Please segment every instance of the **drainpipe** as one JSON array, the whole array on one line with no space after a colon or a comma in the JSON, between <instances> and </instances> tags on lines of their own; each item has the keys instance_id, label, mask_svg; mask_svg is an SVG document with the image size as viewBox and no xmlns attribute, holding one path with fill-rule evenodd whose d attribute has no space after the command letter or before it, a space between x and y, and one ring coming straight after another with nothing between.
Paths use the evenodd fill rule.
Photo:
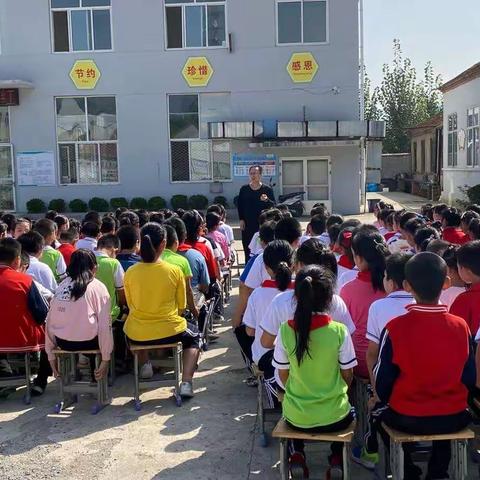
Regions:
<instances>
[{"instance_id":1,"label":"drainpipe","mask_svg":"<svg viewBox=\"0 0 480 480\"><path fill-rule=\"evenodd\" d=\"M365 121L365 100L364 95L365 73L364 50L364 9L363 0L359 0L359 51L360 99L360 121ZM368 211L366 195L366 169L367 165L366 142L366 138L362 137L360 140L361 157L360 166L361 169L360 174L361 183L360 187L360 203L363 205L364 213Z\"/></svg>"}]
</instances>

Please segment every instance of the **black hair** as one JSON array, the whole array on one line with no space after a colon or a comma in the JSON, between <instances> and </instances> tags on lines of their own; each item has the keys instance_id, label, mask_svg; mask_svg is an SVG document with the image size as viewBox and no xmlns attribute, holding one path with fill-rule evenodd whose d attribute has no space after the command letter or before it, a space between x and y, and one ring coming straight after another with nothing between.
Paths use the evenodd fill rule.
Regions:
<instances>
[{"instance_id":1,"label":"black hair","mask_svg":"<svg viewBox=\"0 0 480 480\"><path fill-rule=\"evenodd\" d=\"M178 237L175 229L172 225L166 224L164 226L166 234L166 247L167 249L171 249L176 242L178 242Z\"/></svg>"},{"instance_id":2,"label":"black hair","mask_svg":"<svg viewBox=\"0 0 480 480\"><path fill-rule=\"evenodd\" d=\"M331 214L327 219L326 223L326 227L327 229L334 225L339 225L343 224L344 220L342 216L337 214Z\"/></svg>"},{"instance_id":3,"label":"black hair","mask_svg":"<svg viewBox=\"0 0 480 480\"><path fill-rule=\"evenodd\" d=\"M407 263L405 269L405 276L412 289L420 301L434 302L439 298L444 284L447 273L447 263L439 256L430 252L422 252L412 257Z\"/></svg>"},{"instance_id":4,"label":"black hair","mask_svg":"<svg viewBox=\"0 0 480 480\"><path fill-rule=\"evenodd\" d=\"M249 171L249 175L253 168L254 169L258 169L258 170L261 176L263 173L263 167L260 165L252 165L251 167L250 165Z\"/></svg>"},{"instance_id":5,"label":"black hair","mask_svg":"<svg viewBox=\"0 0 480 480\"><path fill-rule=\"evenodd\" d=\"M24 251L22 251L20 256L21 258L21 266L27 269L30 267L30 258L28 254Z\"/></svg>"},{"instance_id":6,"label":"black hair","mask_svg":"<svg viewBox=\"0 0 480 480\"><path fill-rule=\"evenodd\" d=\"M446 241L439 239L437 240L433 240L429 242L426 248L426 251L429 252L434 253L440 256L442 256L445 250L449 247L450 243Z\"/></svg>"},{"instance_id":7,"label":"black hair","mask_svg":"<svg viewBox=\"0 0 480 480\"><path fill-rule=\"evenodd\" d=\"M467 226L465 227L468 227L470 223L471 220L475 218L479 220L480 216L477 212L470 210L468 210L464 212L461 217L461 222Z\"/></svg>"},{"instance_id":8,"label":"black hair","mask_svg":"<svg viewBox=\"0 0 480 480\"><path fill-rule=\"evenodd\" d=\"M475 212L480 215L480 205L475 204L471 204L467 206L465 210L467 211L471 211Z\"/></svg>"},{"instance_id":9,"label":"black hair","mask_svg":"<svg viewBox=\"0 0 480 480\"><path fill-rule=\"evenodd\" d=\"M267 221L261 225L259 229L259 237L261 241L265 244L268 244L275 239L275 232L276 222L272 221Z\"/></svg>"},{"instance_id":10,"label":"black hair","mask_svg":"<svg viewBox=\"0 0 480 480\"><path fill-rule=\"evenodd\" d=\"M35 255L42 251L45 243L44 238L41 234L36 231L31 231L21 235L17 240L21 245L23 251L30 255Z\"/></svg>"},{"instance_id":11,"label":"black hair","mask_svg":"<svg viewBox=\"0 0 480 480\"><path fill-rule=\"evenodd\" d=\"M45 238L55 233L56 229L57 228L55 223L52 220L45 218L38 220L35 224L33 229L39 233Z\"/></svg>"},{"instance_id":12,"label":"black hair","mask_svg":"<svg viewBox=\"0 0 480 480\"><path fill-rule=\"evenodd\" d=\"M128 208L126 207L117 207L115 211L115 217L118 219L124 213L128 211Z\"/></svg>"},{"instance_id":13,"label":"black hair","mask_svg":"<svg viewBox=\"0 0 480 480\"><path fill-rule=\"evenodd\" d=\"M285 240L291 244L300 238L302 234L302 229L300 224L298 220L294 218L283 218L276 224L275 231L275 238L281 240Z\"/></svg>"},{"instance_id":14,"label":"black hair","mask_svg":"<svg viewBox=\"0 0 480 480\"><path fill-rule=\"evenodd\" d=\"M474 218L469 222L468 228L469 234L469 235L472 239L473 240L480 240L480 219Z\"/></svg>"},{"instance_id":15,"label":"black hair","mask_svg":"<svg viewBox=\"0 0 480 480\"><path fill-rule=\"evenodd\" d=\"M419 218L417 214L413 212L405 211L404 211L399 214L401 215L395 217L398 224L401 230L402 229L403 230L406 223L409 221L413 219L417 219Z\"/></svg>"},{"instance_id":16,"label":"black hair","mask_svg":"<svg viewBox=\"0 0 480 480\"><path fill-rule=\"evenodd\" d=\"M339 246L343 248L345 254L349 260L351 264L354 264L353 252L351 248L353 237L355 231L355 227L346 227L341 230L338 235L336 243Z\"/></svg>"},{"instance_id":17,"label":"black hair","mask_svg":"<svg viewBox=\"0 0 480 480\"><path fill-rule=\"evenodd\" d=\"M206 219L205 217L207 229L210 230L208 231L215 229L220 224L221 220L221 219L220 215L214 212L210 212L206 214Z\"/></svg>"},{"instance_id":18,"label":"black hair","mask_svg":"<svg viewBox=\"0 0 480 480\"><path fill-rule=\"evenodd\" d=\"M428 246L431 241L438 240L440 239L440 234L434 227L425 226L417 229L414 235L414 242L421 252L426 251ZM407 222L407 226L415 220L410 220L412 221Z\"/></svg>"},{"instance_id":19,"label":"black hair","mask_svg":"<svg viewBox=\"0 0 480 480\"><path fill-rule=\"evenodd\" d=\"M263 253L263 259L266 267L270 268L274 273L277 286L280 291L285 291L288 287L291 281L291 269L293 261L293 256L294 252L290 244L283 240L274 240L268 244Z\"/></svg>"},{"instance_id":20,"label":"black hair","mask_svg":"<svg viewBox=\"0 0 480 480\"><path fill-rule=\"evenodd\" d=\"M357 219L349 219L345 221L344 221L342 225L342 229L352 228L356 228L360 226L361 224L361 222Z\"/></svg>"},{"instance_id":21,"label":"black hair","mask_svg":"<svg viewBox=\"0 0 480 480\"><path fill-rule=\"evenodd\" d=\"M98 223L89 221L84 223L83 224L81 228L81 235L82 233L85 237L96 238L97 238L100 232L100 228Z\"/></svg>"},{"instance_id":22,"label":"black hair","mask_svg":"<svg viewBox=\"0 0 480 480\"><path fill-rule=\"evenodd\" d=\"M180 244L184 243L185 240L187 235L185 224L181 218L175 217L170 217L165 223L165 224L170 225L176 230L177 236L179 243Z\"/></svg>"},{"instance_id":23,"label":"black hair","mask_svg":"<svg viewBox=\"0 0 480 480\"><path fill-rule=\"evenodd\" d=\"M314 238L312 238L305 241L298 249L296 253L296 261L305 265L322 265L331 272L333 279L337 278L338 270L338 266L334 254L328 250L322 242Z\"/></svg>"},{"instance_id":24,"label":"black hair","mask_svg":"<svg viewBox=\"0 0 480 480\"><path fill-rule=\"evenodd\" d=\"M157 255L157 252L160 246L166 237L166 232L164 227L156 223L148 223L143 226L140 232L140 252L143 262L148 263L153 263Z\"/></svg>"},{"instance_id":25,"label":"black hair","mask_svg":"<svg viewBox=\"0 0 480 480\"><path fill-rule=\"evenodd\" d=\"M64 215L57 215L53 220L57 225L58 230L62 229L60 228L62 227L68 224L69 224L69 222L68 218Z\"/></svg>"},{"instance_id":26,"label":"black hair","mask_svg":"<svg viewBox=\"0 0 480 480\"><path fill-rule=\"evenodd\" d=\"M160 224L160 225L164 223L165 219L165 216L163 212L152 212L150 215L150 222L154 222Z\"/></svg>"},{"instance_id":27,"label":"black hair","mask_svg":"<svg viewBox=\"0 0 480 480\"><path fill-rule=\"evenodd\" d=\"M385 219L384 223L389 226L393 228L394 220L395 216L395 212L394 210L390 210L388 215Z\"/></svg>"},{"instance_id":28,"label":"black hair","mask_svg":"<svg viewBox=\"0 0 480 480\"><path fill-rule=\"evenodd\" d=\"M191 210L184 213L182 219L185 225L187 233L187 237L186 237L189 242L193 242L198 241L199 229L203 223L203 219L197 210Z\"/></svg>"},{"instance_id":29,"label":"black hair","mask_svg":"<svg viewBox=\"0 0 480 480\"><path fill-rule=\"evenodd\" d=\"M311 209L310 213L310 217L312 217L316 215L323 215L327 217L328 217L328 211L324 204L315 204L313 208Z\"/></svg>"},{"instance_id":30,"label":"black hair","mask_svg":"<svg viewBox=\"0 0 480 480\"><path fill-rule=\"evenodd\" d=\"M328 233L330 240L330 244L335 244L337 241L340 232L342 228L342 224L332 224L328 229Z\"/></svg>"},{"instance_id":31,"label":"black hair","mask_svg":"<svg viewBox=\"0 0 480 480\"><path fill-rule=\"evenodd\" d=\"M395 211L392 209L384 209L380 211L377 217L377 218L385 223L387 223L388 216L389 217Z\"/></svg>"},{"instance_id":32,"label":"black hair","mask_svg":"<svg viewBox=\"0 0 480 480\"><path fill-rule=\"evenodd\" d=\"M50 220L54 221L55 217L58 216L58 212L54 210L51 210L47 211L44 218L46 218Z\"/></svg>"},{"instance_id":33,"label":"black hair","mask_svg":"<svg viewBox=\"0 0 480 480\"><path fill-rule=\"evenodd\" d=\"M368 268L371 274L371 282L372 286L375 291L384 291L383 280L385 269L385 265L386 257L390 254L382 236L377 233L370 233L362 232L353 236L352 247L354 254L360 257L368 264Z\"/></svg>"},{"instance_id":34,"label":"black hair","mask_svg":"<svg viewBox=\"0 0 480 480\"><path fill-rule=\"evenodd\" d=\"M13 214L8 213L3 215L2 214L1 220L8 226L8 230L11 231L14 223L16 219L16 216Z\"/></svg>"},{"instance_id":35,"label":"black hair","mask_svg":"<svg viewBox=\"0 0 480 480\"><path fill-rule=\"evenodd\" d=\"M280 209L276 208L272 208L270 209L265 210L260 214L259 219L259 224L261 225L267 221L273 221L277 222L284 218L284 215Z\"/></svg>"},{"instance_id":36,"label":"black hair","mask_svg":"<svg viewBox=\"0 0 480 480\"><path fill-rule=\"evenodd\" d=\"M442 204L435 205L432 209L432 213L438 214L441 215L444 210L448 208L448 205L444 203L440 203Z\"/></svg>"},{"instance_id":37,"label":"black hair","mask_svg":"<svg viewBox=\"0 0 480 480\"><path fill-rule=\"evenodd\" d=\"M387 280L392 280L399 289L403 289L403 283L405 279L405 266L412 256L405 253L395 253L386 258L386 266L385 273Z\"/></svg>"},{"instance_id":38,"label":"black hair","mask_svg":"<svg viewBox=\"0 0 480 480\"><path fill-rule=\"evenodd\" d=\"M209 206L207 210L207 216L209 212L210 213L215 213L221 216L223 215L223 212L219 204L213 204Z\"/></svg>"},{"instance_id":39,"label":"black hair","mask_svg":"<svg viewBox=\"0 0 480 480\"><path fill-rule=\"evenodd\" d=\"M476 240L463 245L459 248L457 252L457 260L459 265L468 269L476 276L480 276L480 240Z\"/></svg>"},{"instance_id":40,"label":"black hair","mask_svg":"<svg viewBox=\"0 0 480 480\"><path fill-rule=\"evenodd\" d=\"M134 212L137 216L139 221L138 225L140 228L142 227L150 221L150 215L147 211L143 209L139 209Z\"/></svg>"},{"instance_id":41,"label":"black hair","mask_svg":"<svg viewBox=\"0 0 480 480\"><path fill-rule=\"evenodd\" d=\"M457 271L458 271L458 264L457 253L460 246L458 245L450 244L443 253L442 257L445 261L448 267Z\"/></svg>"},{"instance_id":42,"label":"black hair","mask_svg":"<svg viewBox=\"0 0 480 480\"><path fill-rule=\"evenodd\" d=\"M124 250L130 250L134 248L139 240L139 233L137 228L131 225L124 225L117 230L116 234L120 242L120 248Z\"/></svg>"},{"instance_id":43,"label":"black hair","mask_svg":"<svg viewBox=\"0 0 480 480\"><path fill-rule=\"evenodd\" d=\"M453 207L445 209L441 212L442 218L445 222L447 227L459 227L461 222L461 215L458 210L454 207Z\"/></svg>"},{"instance_id":44,"label":"black hair","mask_svg":"<svg viewBox=\"0 0 480 480\"><path fill-rule=\"evenodd\" d=\"M0 263L2 264L11 265L21 254L21 250L22 248L20 243L16 240L12 238L4 238L0 240Z\"/></svg>"},{"instance_id":45,"label":"black hair","mask_svg":"<svg viewBox=\"0 0 480 480\"><path fill-rule=\"evenodd\" d=\"M131 211L127 211L123 213L122 213L119 218L119 224L120 226L127 225L132 225L136 227L139 227L140 221L138 216L135 212Z\"/></svg>"},{"instance_id":46,"label":"black hair","mask_svg":"<svg viewBox=\"0 0 480 480\"><path fill-rule=\"evenodd\" d=\"M353 235L355 235L359 233L368 233L366 234L373 233L377 233L378 235L379 231L378 229L375 225L371 224L361 224L353 230Z\"/></svg>"},{"instance_id":47,"label":"black hair","mask_svg":"<svg viewBox=\"0 0 480 480\"><path fill-rule=\"evenodd\" d=\"M78 249L72 254L69 266L67 268L67 273L72 281L71 297L75 301L81 298L85 293L88 286L95 277L95 268L97 264L95 255L91 250L85 249Z\"/></svg>"},{"instance_id":48,"label":"black hair","mask_svg":"<svg viewBox=\"0 0 480 480\"><path fill-rule=\"evenodd\" d=\"M393 206L382 200L379 200L375 205L376 210L380 211L385 209L389 209L389 210L393 209Z\"/></svg>"},{"instance_id":49,"label":"black hair","mask_svg":"<svg viewBox=\"0 0 480 480\"><path fill-rule=\"evenodd\" d=\"M327 218L323 215L316 215L311 218L309 224L312 231L315 235L320 235L324 233L326 229Z\"/></svg>"},{"instance_id":50,"label":"black hair","mask_svg":"<svg viewBox=\"0 0 480 480\"><path fill-rule=\"evenodd\" d=\"M108 234L102 235L99 239L97 245L97 250L104 249L111 249L109 248L119 249L120 247L120 241L118 237L114 234L110 233Z\"/></svg>"},{"instance_id":51,"label":"black hair","mask_svg":"<svg viewBox=\"0 0 480 480\"><path fill-rule=\"evenodd\" d=\"M422 205L421 210L421 215L427 218L428 220L433 221L433 206L431 203L427 203L427 204Z\"/></svg>"},{"instance_id":52,"label":"black hair","mask_svg":"<svg viewBox=\"0 0 480 480\"><path fill-rule=\"evenodd\" d=\"M12 230L14 230L19 224L23 223L27 223L31 228L32 223L29 219L22 217L17 217L13 222L12 226Z\"/></svg>"},{"instance_id":53,"label":"black hair","mask_svg":"<svg viewBox=\"0 0 480 480\"><path fill-rule=\"evenodd\" d=\"M117 227L117 221L114 217L106 216L104 217L103 217L100 229L101 234L114 233Z\"/></svg>"},{"instance_id":54,"label":"black hair","mask_svg":"<svg viewBox=\"0 0 480 480\"><path fill-rule=\"evenodd\" d=\"M5 223L0 221L0 235L5 235L7 233L8 229L8 225Z\"/></svg>"},{"instance_id":55,"label":"black hair","mask_svg":"<svg viewBox=\"0 0 480 480\"><path fill-rule=\"evenodd\" d=\"M77 219L73 218L69 218L70 229L72 229L76 230L77 234L79 234L81 229L81 222Z\"/></svg>"},{"instance_id":56,"label":"black hair","mask_svg":"<svg viewBox=\"0 0 480 480\"><path fill-rule=\"evenodd\" d=\"M283 215L287 214L285 213L290 213L290 211L288 205L280 203L280 204L275 205L275 209L278 209L282 214Z\"/></svg>"},{"instance_id":57,"label":"black hair","mask_svg":"<svg viewBox=\"0 0 480 480\"><path fill-rule=\"evenodd\" d=\"M296 338L295 355L299 365L304 359L305 355L311 356L309 350L309 342L312 320L312 318L315 312L328 312L332 301L334 290L332 275L327 270L316 265L312 265L304 268L298 273L295 283L295 296L297 300L297 305L294 317Z\"/></svg>"},{"instance_id":58,"label":"black hair","mask_svg":"<svg viewBox=\"0 0 480 480\"><path fill-rule=\"evenodd\" d=\"M86 213L83 219L82 223L91 222L98 224L99 227L101 224L101 218L100 213L99 213L95 211L90 211Z\"/></svg>"},{"instance_id":59,"label":"black hair","mask_svg":"<svg viewBox=\"0 0 480 480\"><path fill-rule=\"evenodd\" d=\"M62 231L60 234L60 240L69 243L73 242L77 237L78 239L78 232L75 228L70 228L70 229Z\"/></svg>"}]
</instances>

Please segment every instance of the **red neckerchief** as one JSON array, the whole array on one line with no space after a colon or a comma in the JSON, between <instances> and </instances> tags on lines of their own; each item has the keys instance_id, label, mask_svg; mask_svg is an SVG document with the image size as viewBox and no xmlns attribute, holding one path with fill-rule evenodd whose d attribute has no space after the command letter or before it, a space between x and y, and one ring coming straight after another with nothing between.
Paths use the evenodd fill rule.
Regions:
<instances>
[{"instance_id":1,"label":"red neckerchief","mask_svg":"<svg viewBox=\"0 0 480 480\"><path fill-rule=\"evenodd\" d=\"M371 272L368 270L364 271L359 271L357 275L357 278L362 281L370 283L372 278Z\"/></svg>"},{"instance_id":2,"label":"red neckerchief","mask_svg":"<svg viewBox=\"0 0 480 480\"><path fill-rule=\"evenodd\" d=\"M326 326L332 321L330 316L325 314L313 314L311 322L310 331L318 329ZM292 329L296 330L296 327L295 320L288 320L288 324Z\"/></svg>"},{"instance_id":3,"label":"red neckerchief","mask_svg":"<svg viewBox=\"0 0 480 480\"><path fill-rule=\"evenodd\" d=\"M348 269L351 270L353 269L355 265L354 262L349 259L347 255L344 254L343 256L342 254L338 260L338 265Z\"/></svg>"},{"instance_id":4,"label":"red neckerchief","mask_svg":"<svg viewBox=\"0 0 480 480\"><path fill-rule=\"evenodd\" d=\"M184 243L180 245L179 245L177 250L181 252L184 252L189 250L193 248L192 246L185 243Z\"/></svg>"},{"instance_id":5,"label":"red neckerchief","mask_svg":"<svg viewBox=\"0 0 480 480\"><path fill-rule=\"evenodd\" d=\"M261 287L268 288L274 288L278 289L278 286L276 281L274 280L268 279L270 280L265 280L261 285ZM290 290L293 289L294 289L294 282L290 282L289 286L286 288Z\"/></svg>"}]
</instances>

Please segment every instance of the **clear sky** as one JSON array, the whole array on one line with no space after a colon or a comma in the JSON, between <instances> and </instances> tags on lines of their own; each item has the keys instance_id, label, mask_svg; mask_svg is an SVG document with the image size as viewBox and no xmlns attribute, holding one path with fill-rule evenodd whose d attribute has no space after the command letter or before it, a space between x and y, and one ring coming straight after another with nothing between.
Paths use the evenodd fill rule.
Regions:
<instances>
[{"instance_id":1,"label":"clear sky","mask_svg":"<svg viewBox=\"0 0 480 480\"><path fill-rule=\"evenodd\" d=\"M431 60L436 74L441 74L444 82L449 80L474 64L480 61L480 0L364 0L365 42L365 55L367 71L374 85L378 85L382 79L382 67L384 63L390 63L393 56L392 46L394 37L400 39L404 55L411 59L421 77L426 61Z\"/></svg>"}]
</instances>

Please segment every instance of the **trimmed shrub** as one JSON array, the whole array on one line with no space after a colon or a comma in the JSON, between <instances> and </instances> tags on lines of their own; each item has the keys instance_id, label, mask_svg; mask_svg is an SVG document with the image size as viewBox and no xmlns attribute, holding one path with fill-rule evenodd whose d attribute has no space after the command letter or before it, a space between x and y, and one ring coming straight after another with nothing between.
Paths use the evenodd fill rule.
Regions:
<instances>
[{"instance_id":1,"label":"trimmed shrub","mask_svg":"<svg viewBox=\"0 0 480 480\"><path fill-rule=\"evenodd\" d=\"M146 209L148 208L148 204L146 199L141 197L135 197L131 199L130 204L130 208L135 209Z\"/></svg>"},{"instance_id":2,"label":"trimmed shrub","mask_svg":"<svg viewBox=\"0 0 480 480\"><path fill-rule=\"evenodd\" d=\"M480 204L480 184L479 184L472 187L468 188L466 192L469 202L473 204Z\"/></svg>"},{"instance_id":3,"label":"trimmed shrub","mask_svg":"<svg viewBox=\"0 0 480 480\"><path fill-rule=\"evenodd\" d=\"M86 202L80 199L75 199L69 202L69 207L70 211L78 213L87 212L88 210L88 206Z\"/></svg>"},{"instance_id":4,"label":"trimmed shrub","mask_svg":"<svg viewBox=\"0 0 480 480\"><path fill-rule=\"evenodd\" d=\"M202 210L206 209L208 207L209 201L207 197L199 194L200 195L192 195L189 199L189 207L193 209Z\"/></svg>"},{"instance_id":5,"label":"trimmed shrub","mask_svg":"<svg viewBox=\"0 0 480 480\"><path fill-rule=\"evenodd\" d=\"M123 197L118 197L114 198L111 198L110 201L110 205L112 209L123 208L128 208L129 204L127 199Z\"/></svg>"},{"instance_id":6,"label":"trimmed shrub","mask_svg":"<svg viewBox=\"0 0 480 480\"><path fill-rule=\"evenodd\" d=\"M156 211L164 209L167 207L167 203L165 199L164 198L159 196L151 197L148 201L148 209L152 211Z\"/></svg>"},{"instance_id":7,"label":"trimmed shrub","mask_svg":"<svg viewBox=\"0 0 480 480\"><path fill-rule=\"evenodd\" d=\"M171 199L171 205L174 210L181 209L187 210L189 207L188 197L185 195L174 195Z\"/></svg>"},{"instance_id":8,"label":"trimmed shrub","mask_svg":"<svg viewBox=\"0 0 480 480\"><path fill-rule=\"evenodd\" d=\"M228 202L226 197L222 196L216 196L213 201L214 204L219 204L227 208L229 207Z\"/></svg>"},{"instance_id":9,"label":"trimmed shrub","mask_svg":"<svg viewBox=\"0 0 480 480\"><path fill-rule=\"evenodd\" d=\"M61 199L53 199L49 202L48 206L48 210L54 210L60 213L66 212L67 208L67 206L65 200Z\"/></svg>"},{"instance_id":10,"label":"trimmed shrub","mask_svg":"<svg viewBox=\"0 0 480 480\"><path fill-rule=\"evenodd\" d=\"M93 198L89 200L88 205L89 209L98 212L105 212L109 210L109 203L105 199L98 197L93 197Z\"/></svg>"},{"instance_id":11,"label":"trimmed shrub","mask_svg":"<svg viewBox=\"0 0 480 480\"><path fill-rule=\"evenodd\" d=\"M47 207L44 201L40 199L36 198L33 198L26 202L26 205L28 213L43 213L47 211Z\"/></svg>"}]
</instances>

